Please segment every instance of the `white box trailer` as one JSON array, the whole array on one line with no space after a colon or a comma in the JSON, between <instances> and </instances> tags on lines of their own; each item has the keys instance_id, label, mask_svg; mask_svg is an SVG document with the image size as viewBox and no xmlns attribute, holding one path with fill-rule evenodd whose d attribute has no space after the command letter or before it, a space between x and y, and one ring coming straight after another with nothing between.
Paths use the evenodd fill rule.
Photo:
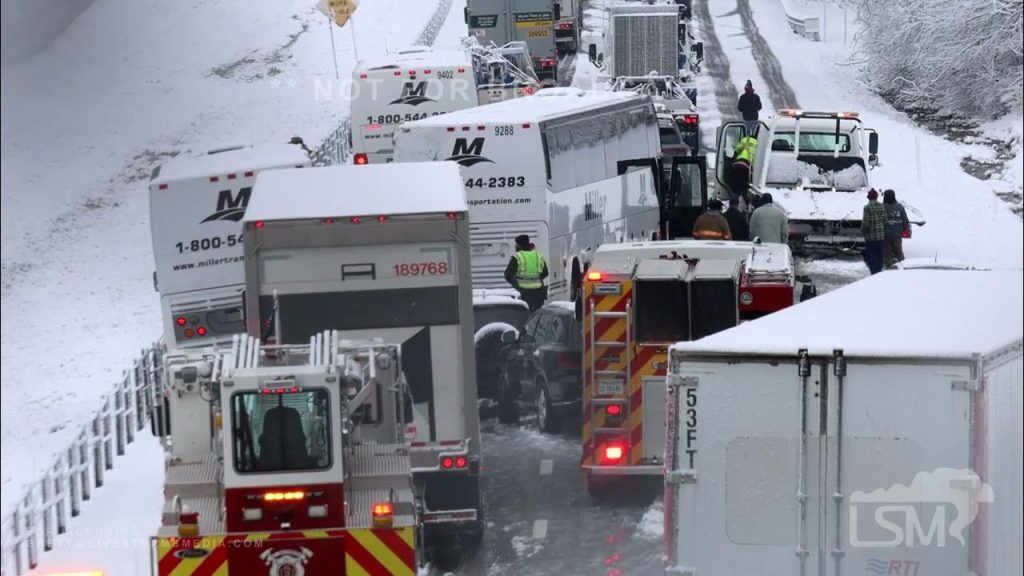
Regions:
<instances>
[{"instance_id":1,"label":"white box trailer","mask_svg":"<svg viewBox=\"0 0 1024 576\"><path fill-rule=\"evenodd\" d=\"M289 144L220 149L193 156L178 156L155 168L149 183L150 220L155 264L154 283L160 295L164 328L164 342L171 348L203 346L229 341L233 334L244 332L241 297L244 281L241 219L246 209L256 175L265 169L309 167L310 159L300 146Z\"/></svg>"},{"instance_id":2,"label":"white box trailer","mask_svg":"<svg viewBox=\"0 0 1024 576\"><path fill-rule=\"evenodd\" d=\"M245 219L246 297L247 324L250 335L286 345L302 343L323 330L337 330L343 339L362 340L376 338L400 345L402 364L412 397L405 426L415 478L428 510L421 517L434 528L456 527L471 535L480 533L480 431L476 397L473 308L469 255L469 224L461 176L455 163L421 163L397 165L343 166L268 172L258 177Z\"/></svg>"},{"instance_id":3,"label":"white box trailer","mask_svg":"<svg viewBox=\"0 0 1024 576\"><path fill-rule=\"evenodd\" d=\"M514 253L514 237L527 233L548 262L551 274L548 284L552 298L568 298L571 269L581 269L584 256L602 243L647 240L659 228L659 186L650 170L625 174L628 165L655 164L661 155L660 140L654 108L649 97L629 93L553 88L528 96L404 124L396 136L396 162L451 160L461 165L472 223L474 286L481 288L505 287L504 268Z\"/></svg>"},{"instance_id":4,"label":"white box trailer","mask_svg":"<svg viewBox=\"0 0 1024 576\"><path fill-rule=\"evenodd\" d=\"M677 344L670 351L667 414L665 530L668 574L879 575L1008 575L1022 572L1022 340L1024 336L1022 271L997 272L922 270L885 272L790 308L697 341Z\"/></svg>"},{"instance_id":5,"label":"white box trailer","mask_svg":"<svg viewBox=\"0 0 1024 576\"><path fill-rule=\"evenodd\" d=\"M461 49L437 49L416 46L390 54L361 61L353 72L351 87L352 145L355 164L391 162L393 158L393 134L400 123L447 113L478 105L477 83L470 53Z\"/></svg>"}]
</instances>

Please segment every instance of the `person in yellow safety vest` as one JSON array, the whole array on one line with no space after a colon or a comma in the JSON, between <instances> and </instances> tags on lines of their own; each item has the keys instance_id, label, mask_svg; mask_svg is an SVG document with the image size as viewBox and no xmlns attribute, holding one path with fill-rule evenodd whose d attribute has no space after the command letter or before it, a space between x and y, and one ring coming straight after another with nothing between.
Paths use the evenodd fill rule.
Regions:
<instances>
[{"instance_id":1,"label":"person in yellow safety vest","mask_svg":"<svg viewBox=\"0 0 1024 576\"><path fill-rule=\"evenodd\" d=\"M536 251L531 243L528 235L523 234L515 238L516 252L507 265L504 276L507 282L517 290L532 312L542 307L547 297L547 289L544 282L548 275L548 266L542 255Z\"/></svg>"},{"instance_id":2,"label":"person in yellow safety vest","mask_svg":"<svg viewBox=\"0 0 1024 576\"><path fill-rule=\"evenodd\" d=\"M699 216L696 220L694 225L693 234L693 239L714 240L731 240L731 231L728 222L722 213L723 203L717 199L713 199L708 204L707 211Z\"/></svg>"},{"instance_id":3,"label":"person in yellow safety vest","mask_svg":"<svg viewBox=\"0 0 1024 576\"><path fill-rule=\"evenodd\" d=\"M752 162L756 154L757 142L756 138L749 135L744 137L736 144L731 170L730 187L733 198L742 198L749 204L748 192Z\"/></svg>"}]
</instances>

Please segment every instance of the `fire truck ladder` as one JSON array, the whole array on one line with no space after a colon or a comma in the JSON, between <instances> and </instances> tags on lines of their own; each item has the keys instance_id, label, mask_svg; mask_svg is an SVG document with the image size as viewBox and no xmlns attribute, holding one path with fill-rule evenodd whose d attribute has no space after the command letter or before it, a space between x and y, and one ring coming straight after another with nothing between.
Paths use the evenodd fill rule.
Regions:
<instances>
[{"instance_id":1,"label":"fire truck ladder","mask_svg":"<svg viewBox=\"0 0 1024 576\"><path fill-rule=\"evenodd\" d=\"M625 404L624 411L619 419L620 425L616 427L606 427L594 428L590 438L591 453L596 449L598 444L597 439L598 435L619 435L629 440L629 416L632 412L630 389L632 361L632 330L630 318L631 304L628 300L624 311L596 311L593 299L589 299L588 304L590 311L590 347L591 351L590 366L592 376L591 399L587 416L590 422L594 423L599 409L611 404ZM596 340L597 322L601 319L625 319L624 340ZM599 349L619 348L626 359L624 370L597 370L597 360L599 356ZM597 398L602 378L621 380L623 398Z\"/></svg>"}]
</instances>

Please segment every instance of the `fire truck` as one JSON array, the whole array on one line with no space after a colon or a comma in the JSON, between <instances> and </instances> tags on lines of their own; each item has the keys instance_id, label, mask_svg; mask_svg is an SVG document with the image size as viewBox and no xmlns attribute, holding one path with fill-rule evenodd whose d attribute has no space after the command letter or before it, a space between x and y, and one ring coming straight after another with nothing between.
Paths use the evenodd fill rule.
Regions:
<instances>
[{"instance_id":1,"label":"fire truck","mask_svg":"<svg viewBox=\"0 0 1024 576\"><path fill-rule=\"evenodd\" d=\"M404 438L407 387L403 377L400 347L378 341L349 341L330 331L312 337L307 345L267 345L248 335L236 335L229 349L177 352L164 358L171 419L171 449L168 455L162 524L153 542L156 575L188 574L356 574L415 575L418 558L417 512L409 454Z\"/></svg>"},{"instance_id":2,"label":"fire truck","mask_svg":"<svg viewBox=\"0 0 1024 576\"><path fill-rule=\"evenodd\" d=\"M794 273L790 250L783 244L689 240L604 245L597 249L583 277L583 298L576 306L583 323L584 372L582 440L582 464L590 493L599 497L619 476L661 476L663 469L667 349L673 343L698 339L794 304L798 280ZM814 287L806 283L801 298L811 295Z\"/></svg>"}]
</instances>

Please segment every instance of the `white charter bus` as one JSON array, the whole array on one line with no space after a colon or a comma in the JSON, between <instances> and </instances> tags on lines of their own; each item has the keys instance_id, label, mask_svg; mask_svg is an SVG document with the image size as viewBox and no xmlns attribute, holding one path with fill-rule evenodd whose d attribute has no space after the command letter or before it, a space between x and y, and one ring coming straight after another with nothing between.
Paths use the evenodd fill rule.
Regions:
<instances>
[{"instance_id":1,"label":"white charter bus","mask_svg":"<svg viewBox=\"0 0 1024 576\"><path fill-rule=\"evenodd\" d=\"M428 47L413 47L396 53L361 61L353 72L351 88L351 128L354 164L383 163L392 161L393 152L392 137L397 126L403 122L427 118L478 105L478 96L472 59L467 51L459 49L436 50Z\"/></svg>"},{"instance_id":2,"label":"white charter bus","mask_svg":"<svg viewBox=\"0 0 1024 576\"><path fill-rule=\"evenodd\" d=\"M242 293L244 289L242 219L247 207L256 175L267 169L308 167L311 161L301 147L290 144L273 144L263 146L227 148L193 156L178 156L155 168L149 184L149 205L155 269L154 284L161 297L165 344L170 348L199 347L230 341L232 335L245 331L242 310Z\"/></svg>"},{"instance_id":3,"label":"white charter bus","mask_svg":"<svg viewBox=\"0 0 1024 576\"><path fill-rule=\"evenodd\" d=\"M650 239L659 231L659 185L652 170L660 156L660 140L655 112L650 97L628 93L557 88L542 90L534 95L404 124L394 138L396 162L451 160L461 165L470 213L474 288L506 287L503 272L514 251L514 237L526 233L549 262L549 298L566 299L575 296L587 256L603 243Z\"/></svg>"}]
</instances>

